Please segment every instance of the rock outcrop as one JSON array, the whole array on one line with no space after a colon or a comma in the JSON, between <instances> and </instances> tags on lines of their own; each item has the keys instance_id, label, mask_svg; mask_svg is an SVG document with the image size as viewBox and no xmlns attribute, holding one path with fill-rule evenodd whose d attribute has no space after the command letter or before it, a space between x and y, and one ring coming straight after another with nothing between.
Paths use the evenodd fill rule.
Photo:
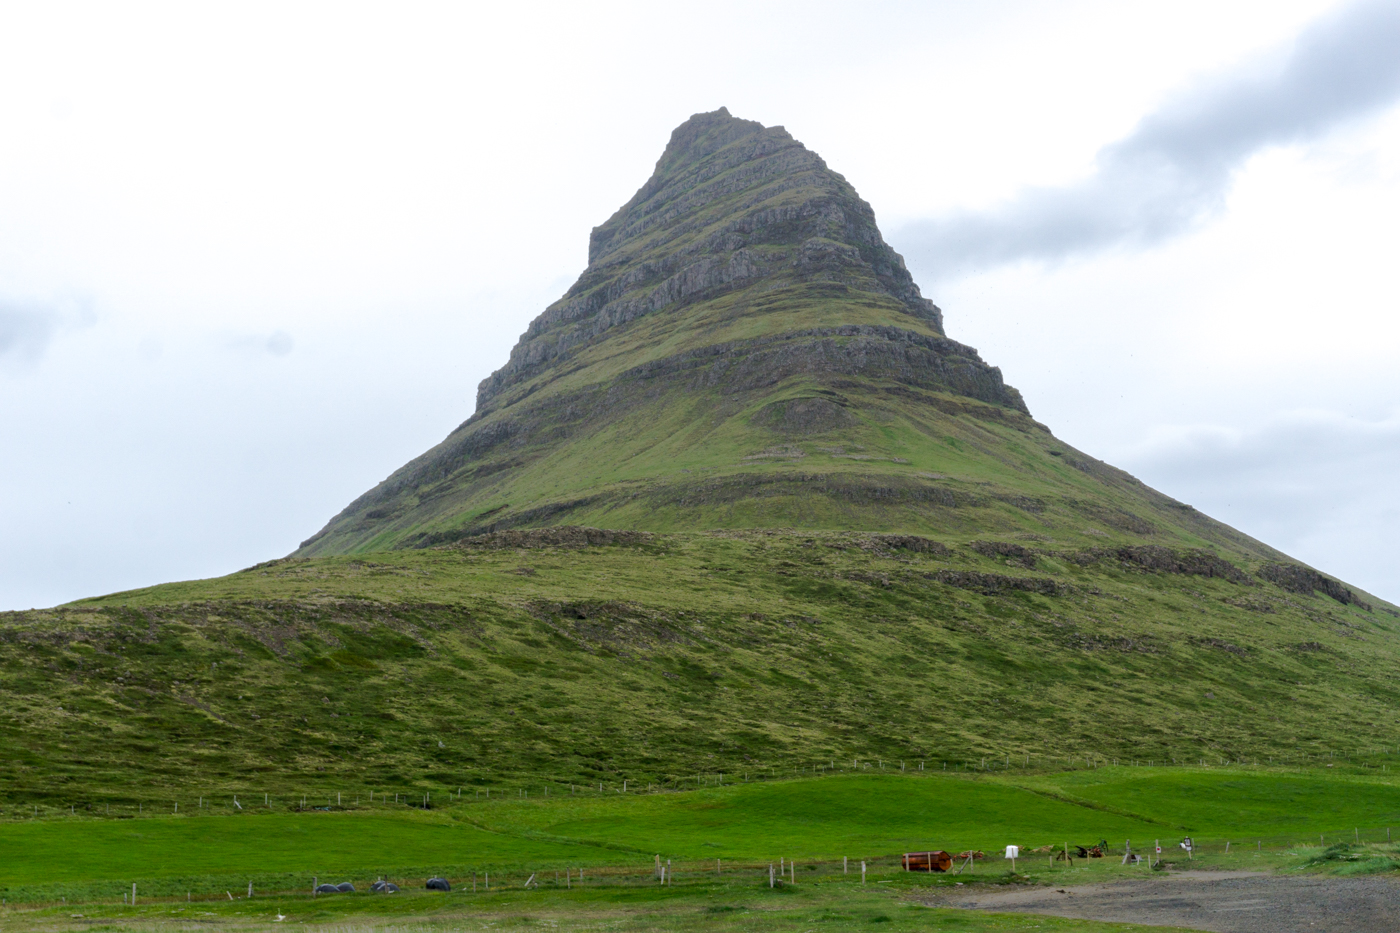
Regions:
<instances>
[{"instance_id":1,"label":"rock outcrop","mask_svg":"<svg viewBox=\"0 0 1400 933\"><path fill-rule=\"evenodd\" d=\"M533 321L505 365L480 384L477 407L484 408L498 395L642 316L763 283L769 290L800 283L831 283L854 291L889 297L942 334L942 312L920 294L901 257L883 241L871 209L843 178L783 129L732 118L724 109L695 116L674 131L653 175L634 197L590 235L589 266L564 296Z\"/></svg>"}]
</instances>

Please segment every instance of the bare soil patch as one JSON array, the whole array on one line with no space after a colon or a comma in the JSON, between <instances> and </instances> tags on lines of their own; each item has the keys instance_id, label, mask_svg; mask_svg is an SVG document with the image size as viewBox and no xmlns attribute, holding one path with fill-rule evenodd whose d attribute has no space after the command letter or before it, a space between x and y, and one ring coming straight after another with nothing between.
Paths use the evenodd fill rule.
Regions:
<instances>
[{"instance_id":1,"label":"bare soil patch","mask_svg":"<svg viewBox=\"0 0 1400 933\"><path fill-rule=\"evenodd\" d=\"M1065 887L971 892L941 899L937 906L1004 912L1038 913L1076 919L1183 927L1226 933L1318 933L1325 931L1376 933L1395 931L1400 917L1400 883L1388 877L1336 877L1230 872L1172 872L1138 880Z\"/></svg>"}]
</instances>

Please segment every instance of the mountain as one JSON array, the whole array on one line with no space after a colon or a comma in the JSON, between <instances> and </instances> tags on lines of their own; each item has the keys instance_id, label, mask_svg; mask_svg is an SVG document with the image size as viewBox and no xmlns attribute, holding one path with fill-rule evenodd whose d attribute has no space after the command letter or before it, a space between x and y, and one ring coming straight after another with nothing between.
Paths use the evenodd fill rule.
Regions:
<instances>
[{"instance_id":1,"label":"mountain","mask_svg":"<svg viewBox=\"0 0 1400 933\"><path fill-rule=\"evenodd\" d=\"M504 366L481 384L477 411L444 441L356 500L295 554L216 579L168 584L0 618L0 812L140 811L201 794L331 795L349 789L418 794L465 786L538 787L545 781L685 786L700 772L783 774L836 760L1042 767L1101 760L1300 762L1400 745L1400 610L1205 516L1058 440L975 351L946 337L942 313L922 296L850 184L783 131L716 111L679 126L648 183L591 237L589 266L569 292L534 321Z\"/></svg>"},{"instance_id":2,"label":"mountain","mask_svg":"<svg viewBox=\"0 0 1400 933\"><path fill-rule=\"evenodd\" d=\"M768 528L1049 535L1060 541L1215 545L1255 556L1280 557L1276 552L1062 443L1031 417L1021 395L973 349L946 337L942 312L921 293L852 186L783 129L734 118L724 109L694 116L675 130L650 180L590 237L589 265L568 292L533 321L503 366L480 384L476 412L443 441L358 498L295 553L312 556L438 545L485 532L566 524L653 531Z\"/></svg>"}]
</instances>

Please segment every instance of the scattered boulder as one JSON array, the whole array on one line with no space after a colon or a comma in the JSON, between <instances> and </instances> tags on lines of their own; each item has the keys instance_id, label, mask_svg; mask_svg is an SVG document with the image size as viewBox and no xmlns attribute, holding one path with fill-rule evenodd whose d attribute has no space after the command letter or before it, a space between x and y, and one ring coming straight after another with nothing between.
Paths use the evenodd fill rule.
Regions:
<instances>
[{"instance_id":1,"label":"scattered boulder","mask_svg":"<svg viewBox=\"0 0 1400 933\"><path fill-rule=\"evenodd\" d=\"M451 890L449 882L445 879L440 877L435 877L427 880L426 887L427 890L447 891Z\"/></svg>"}]
</instances>

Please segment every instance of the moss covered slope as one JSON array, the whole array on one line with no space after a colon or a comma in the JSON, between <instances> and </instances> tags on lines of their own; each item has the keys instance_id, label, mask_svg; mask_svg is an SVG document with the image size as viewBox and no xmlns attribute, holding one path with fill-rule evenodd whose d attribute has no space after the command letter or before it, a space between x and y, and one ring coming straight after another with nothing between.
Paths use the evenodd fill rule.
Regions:
<instances>
[{"instance_id":1,"label":"moss covered slope","mask_svg":"<svg viewBox=\"0 0 1400 933\"><path fill-rule=\"evenodd\" d=\"M698 772L791 768L851 757L962 762L987 756L1169 758L1289 756L1396 744L1400 621L1393 608L1294 565L1220 558L1209 551L842 533L624 533L564 528L498 533L446 547L358 557L285 559L216 580L179 583L0 618L0 682L8 701L0 712L0 782L12 798L82 800L162 794L168 788L438 787L510 779L663 781Z\"/></svg>"}]
</instances>

